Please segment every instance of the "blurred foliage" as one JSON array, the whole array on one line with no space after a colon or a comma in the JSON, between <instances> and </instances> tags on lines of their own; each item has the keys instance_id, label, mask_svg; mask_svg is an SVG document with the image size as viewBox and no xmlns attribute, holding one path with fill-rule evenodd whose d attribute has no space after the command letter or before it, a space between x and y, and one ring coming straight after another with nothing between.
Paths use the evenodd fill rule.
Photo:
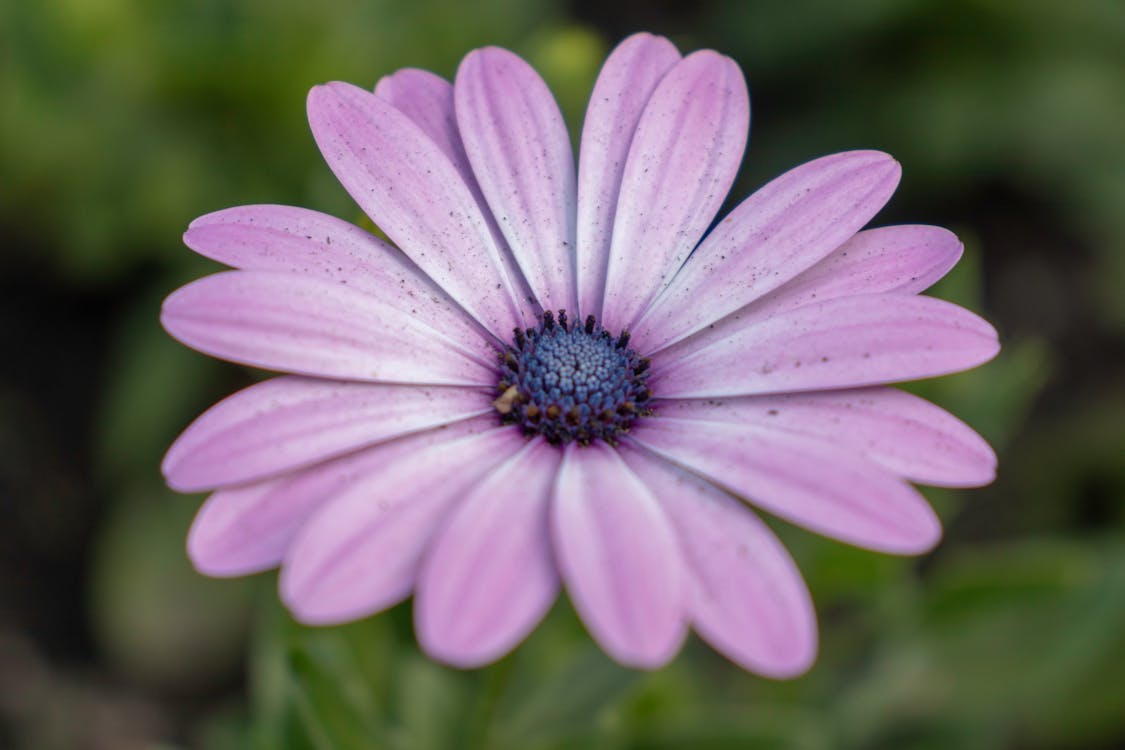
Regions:
<instances>
[{"instance_id":1,"label":"blurred foliage","mask_svg":"<svg viewBox=\"0 0 1125 750\"><path fill-rule=\"evenodd\" d=\"M169 239L194 216L221 206L250 201L330 203L332 208L348 210L344 197L322 166L304 120L304 94L313 84L338 79L372 87L379 75L404 66L426 67L450 76L465 49L490 44L515 46L538 28L545 34L553 14L549 4L499 0L480 5L432 0L355 2L334 0L312 4L291 0L131 1L46 0L41 3L6 3L3 9L4 42L0 70L0 138L5 144L5 182L21 189L8 192L0 207L5 224L29 231L15 251L52 252L45 260L73 278L98 283L144 259L183 263L180 245ZM575 74L565 50L592 44L572 34L543 46L569 77Z\"/></svg>"},{"instance_id":2,"label":"blurred foliage","mask_svg":"<svg viewBox=\"0 0 1125 750\"><path fill-rule=\"evenodd\" d=\"M1125 740L1125 347L1125 6L1117 0L973 0L602 3L585 0L412 0L237 0L45 0L0 5L0 230L3 241L0 346L16 355L0 369L0 495L5 513L3 569L16 603L0 611L0 745L21 748L115 747L342 748L1110 748ZM734 197L798 162L835 150L870 146L890 151L904 164L904 184L879 221L949 224L967 244L964 260L932 293L985 312L1001 328L1005 351L982 369L908 387L952 410L988 437L1001 455L998 483L971 493L926 489L948 528L944 544L925 561L871 555L775 523L808 579L821 616L822 657L807 676L782 684L747 675L693 640L669 668L649 675L619 668L594 647L564 600L526 644L501 663L477 672L455 672L424 659L413 642L408 605L345 627L307 630L292 623L277 604L273 577L215 582L192 574L182 550L194 502L162 490L157 469L164 446L203 407L256 376L192 353L165 337L156 320L160 300L171 288L216 267L184 249L178 237L192 217L226 206L259 202L290 203L361 219L318 155L303 117L306 90L333 78L367 86L401 66L425 67L450 77L466 50L489 43L510 47L529 59L551 84L576 136L599 63L620 35L642 26L673 37L685 49L714 46L742 63L755 101L752 146ZM44 569L57 585L34 591Z\"/></svg>"},{"instance_id":3,"label":"blurred foliage","mask_svg":"<svg viewBox=\"0 0 1125 750\"><path fill-rule=\"evenodd\" d=\"M1079 270L1087 293L1096 294L1102 321L1125 332L1125 206L1125 12L1119 0L1085 0L1077 4L1050 0L954 0L950 2L867 0L846 3L812 0L773 4L724 0L713 4L699 24L708 41L742 61L753 89L759 77L772 76L788 111L758 117L754 141L770 143L762 175L775 173L810 154L865 145L890 151L905 164L905 187L927 197L959 191L970 193L1005 182L1051 206L1072 234L1068 241L1096 256Z\"/></svg>"},{"instance_id":4,"label":"blurred foliage","mask_svg":"<svg viewBox=\"0 0 1125 750\"><path fill-rule=\"evenodd\" d=\"M264 622L251 664L252 683L259 698L252 746L263 748L491 748L502 749L621 748L995 748L1023 740L1023 746L1076 747L1099 742L1119 729L1125 689L1112 658L1125 656L1125 538L1105 537L1092 544L1034 541L979 546L935 567L923 588L899 563L897 579L869 588L868 610L833 618L821 662L809 675L788 683L771 683L741 672L693 640L678 661L659 673L644 675L617 666L588 641L572 611L562 602L529 640L504 661L476 673L447 670L426 660L414 645L407 606L345 627L311 630L294 625L273 600L262 605ZM820 598L820 606L830 610L855 597Z\"/></svg>"}]
</instances>

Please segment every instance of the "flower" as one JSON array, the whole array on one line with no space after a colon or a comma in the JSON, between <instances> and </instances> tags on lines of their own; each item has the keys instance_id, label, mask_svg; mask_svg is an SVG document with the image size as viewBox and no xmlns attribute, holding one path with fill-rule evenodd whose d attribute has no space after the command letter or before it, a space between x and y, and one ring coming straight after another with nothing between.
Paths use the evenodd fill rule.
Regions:
<instances>
[{"instance_id":1,"label":"flower","mask_svg":"<svg viewBox=\"0 0 1125 750\"><path fill-rule=\"evenodd\" d=\"M577 169L565 123L546 85L524 60L499 47L473 51L462 61L453 84L422 70L404 69L380 80L373 93L341 82L318 86L308 95L309 124L322 153L343 186L398 249L346 222L302 208L248 205L202 216L184 234L189 248L237 269L196 280L165 300L161 322L172 336L205 354L289 374L248 387L203 413L172 446L162 466L169 485L180 491L213 490L188 534L188 555L205 575L241 575L280 566L280 595L297 620L333 624L376 613L412 595L419 644L434 658L463 668L485 664L506 654L528 635L565 587L587 629L608 654L625 665L655 669L675 656L689 626L726 657L749 670L780 679L806 671L816 654L816 615L793 559L748 504L816 532L861 547L897 554L922 554L940 539L940 522L910 481L952 487L984 485L994 477L995 454L966 424L924 400L886 385L975 367L998 352L997 334L985 321L950 303L919 295L958 261L962 247L950 231L926 225L862 230L896 188L901 167L883 152L855 151L819 158L779 176L746 199L708 232L740 165L749 128L749 97L738 65L712 50L683 56L664 38L638 33L615 48L600 73L586 114Z\"/></svg>"}]
</instances>

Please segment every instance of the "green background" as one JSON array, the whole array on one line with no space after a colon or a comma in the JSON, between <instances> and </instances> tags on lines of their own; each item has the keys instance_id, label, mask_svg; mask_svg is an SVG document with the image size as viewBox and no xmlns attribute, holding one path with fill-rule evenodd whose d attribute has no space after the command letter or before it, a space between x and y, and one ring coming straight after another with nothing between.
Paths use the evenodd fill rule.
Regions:
<instances>
[{"instance_id":1,"label":"green background","mask_svg":"<svg viewBox=\"0 0 1125 750\"><path fill-rule=\"evenodd\" d=\"M246 0L18 0L0 5L0 746L17 748L853 748L1116 748L1125 743L1125 17L1125 2L837 0L658 2ZM946 522L946 541L923 560L864 553L776 523L808 579L820 615L822 654L808 676L776 683L741 672L694 639L665 671L638 673L616 667L591 643L564 600L514 656L480 672L455 672L426 661L413 643L408 606L343 628L311 630L294 626L276 602L273 573L235 582L203 579L184 560L183 537L199 500L166 491L157 470L162 451L194 415L253 376L173 343L156 322L160 299L180 284L215 268L183 247L179 235L193 217L229 205L265 202L303 205L359 221L358 213L319 157L305 123L304 98L311 85L336 78L367 86L399 66L425 67L450 77L464 52L487 43L510 47L533 62L552 86L576 133L600 60L620 38L640 28L668 35L684 50L713 46L739 60L750 83L754 116L750 148L734 199L787 168L837 149L878 148L893 153L905 167L901 189L875 223L925 222L949 226L966 242L966 258L935 293L982 312L1000 329L1004 353L977 371L911 387L957 413L989 439L1000 454L1000 477L983 491L925 491Z\"/></svg>"}]
</instances>

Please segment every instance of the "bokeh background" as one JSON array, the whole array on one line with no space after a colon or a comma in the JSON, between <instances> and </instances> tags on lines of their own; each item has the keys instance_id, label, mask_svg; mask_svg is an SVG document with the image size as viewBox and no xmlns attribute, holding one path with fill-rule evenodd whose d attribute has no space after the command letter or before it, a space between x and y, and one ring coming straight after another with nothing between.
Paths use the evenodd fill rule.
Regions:
<instances>
[{"instance_id":1,"label":"bokeh background","mask_svg":"<svg viewBox=\"0 0 1125 750\"><path fill-rule=\"evenodd\" d=\"M0 5L0 745L21 750L149 748L895 748L1104 749L1125 746L1125 10L1120 0L791 0L787 2L546 0L317 0L18 0ZM744 674L693 639L672 666L651 675L620 669L592 646L565 601L515 655L482 672L449 671L422 658L413 642L407 606L344 628L312 630L294 626L276 602L273 574L233 582L199 578L185 561L182 538L200 499L165 490L157 469L163 450L195 414L257 375L192 353L163 334L156 319L161 298L180 284L215 268L183 248L179 235L193 217L224 206L259 202L292 203L359 220L358 212L322 162L305 125L304 94L315 83L339 78L367 86L402 65L430 68L448 76L468 49L490 43L510 47L533 62L553 87L576 133L599 62L617 40L639 28L667 34L685 50L712 46L737 58L750 81L754 116L749 154L733 195L737 198L790 166L832 151L868 147L891 151L905 166L901 189L876 223L923 222L951 226L967 244L964 261L934 292L980 311L998 326L1006 348L998 359L977 371L911 387L967 419L998 448L1001 476L988 489L966 492L926 490L948 526L945 543L922 560L866 553L776 524L809 579L820 615L823 652L810 674L783 684Z\"/></svg>"}]
</instances>

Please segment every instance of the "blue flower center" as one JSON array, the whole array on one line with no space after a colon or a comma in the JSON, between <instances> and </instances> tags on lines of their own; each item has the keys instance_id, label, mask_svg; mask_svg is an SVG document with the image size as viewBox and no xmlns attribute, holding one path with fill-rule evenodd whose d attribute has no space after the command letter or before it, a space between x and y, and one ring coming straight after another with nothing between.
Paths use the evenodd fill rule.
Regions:
<instances>
[{"instance_id":1,"label":"blue flower center","mask_svg":"<svg viewBox=\"0 0 1125 750\"><path fill-rule=\"evenodd\" d=\"M557 318L547 310L537 328L515 329L513 343L504 350L498 389L500 396L493 404L504 422L518 425L526 435L542 435L552 444L561 445L574 441L584 445L598 439L614 445L637 418L652 414L647 404L652 394L646 384L649 362L628 346L629 335L626 331L616 338L598 324L592 315L581 325L569 325L565 311L560 311Z\"/></svg>"}]
</instances>

